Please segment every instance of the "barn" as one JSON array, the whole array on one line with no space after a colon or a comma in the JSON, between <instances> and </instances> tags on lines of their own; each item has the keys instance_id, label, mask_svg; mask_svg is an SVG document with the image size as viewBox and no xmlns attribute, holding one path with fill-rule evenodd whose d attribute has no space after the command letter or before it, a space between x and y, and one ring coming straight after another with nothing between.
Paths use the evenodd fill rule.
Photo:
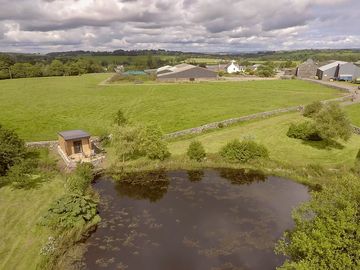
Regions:
<instances>
[{"instance_id":1,"label":"barn","mask_svg":"<svg viewBox=\"0 0 360 270\"><path fill-rule=\"evenodd\" d=\"M196 66L188 64L180 64L175 66L174 66L158 73L157 76L157 80L160 81L167 81L171 82L180 81L196 81L217 80L218 76L217 72L201 67Z\"/></svg>"},{"instance_id":2,"label":"barn","mask_svg":"<svg viewBox=\"0 0 360 270\"><path fill-rule=\"evenodd\" d=\"M350 81L355 80L360 77L360 68L352 63L345 62L341 61L336 61L331 63L324 66L321 66L317 71L317 77L321 80L331 80L329 79L341 80Z\"/></svg>"}]
</instances>

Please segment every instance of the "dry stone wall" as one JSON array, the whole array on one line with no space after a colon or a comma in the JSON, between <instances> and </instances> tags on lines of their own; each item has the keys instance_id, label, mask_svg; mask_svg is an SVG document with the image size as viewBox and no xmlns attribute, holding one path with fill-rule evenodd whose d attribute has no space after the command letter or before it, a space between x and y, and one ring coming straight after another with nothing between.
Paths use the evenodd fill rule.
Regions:
<instances>
[{"instance_id":1,"label":"dry stone wall","mask_svg":"<svg viewBox=\"0 0 360 270\"><path fill-rule=\"evenodd\" d=\"M258 113L246 116L235 118L233 118L221 121L211 123L197 127L192 128L175 132L168 134L165 135L166 138L174 138L191 134L198 134L208 130L216 129L228 126L237 123L256 119L263 118L283 113L290 112L301 111L303 108L303 106L294 106L296 107L292 107L265 112Z\"/></svg>"}]
</instances>

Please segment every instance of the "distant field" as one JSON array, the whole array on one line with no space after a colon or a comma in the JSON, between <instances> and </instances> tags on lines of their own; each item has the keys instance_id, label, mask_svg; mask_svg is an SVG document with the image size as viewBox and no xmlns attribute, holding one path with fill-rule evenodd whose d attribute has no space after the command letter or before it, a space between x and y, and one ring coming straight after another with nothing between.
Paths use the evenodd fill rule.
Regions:
<instances>
[{"instance_id":1,"label":"distant field","mask_svg":"<svg viewBox=\"0 0 360 270\"><path fill-rule=\"evenodd\" d=\"M124 110L132 120L147 123L155 123L160 125L165 132L169 132L197 126L206 123L249 114L302 104L306 104L316 100L330 99L342 95L336 90L308 82L293 80L284 80L237 82L192 83L163 85L127 85L101 86L97 84L107 78L110 74L91 74L78 77L62 77L21 79L0 81L0 123L5 126L16 130L26 141L33 141L55 139L58 131L73 129L84 129L95 135L101 135L112 122L113 114L119 109Z\"/></svg>"},{"instance_id":2,"label":"distant field","mask_svg":"<svg viewBox=\"0 0 360 270\"><path fill-rule=\"evenodd\" d=\"M120 56L114 55L98 55L100 56L94 55L81 55L82 58L90 59L99 63L103 61L105 61L109 64L113 63L117 63L128 62L130 65L136 63L143 63L145 64L149 56L145 55L133 56L129 56L123 55L125 56L119 55ZM161 55L160 56L156 55L157 56L153 56L153 58L158 58L158 57L163 60L172 60L176 58L175 56L171 56Z\"/></svg>"},{"instance_id":3,"label":"distant field","mask_svg":"<svg viewBox=\"0 0 360 270\"><path fill-rule=\"evenodd\" d=\"M328 165L353 164L360 144L360 136L354 134L348 142L341 142L344 148L324 148L322 142L304 142L301 140L290 138L286 136L290 123L305 120L299 113L291 113L253 122L245 123L239 126L235 126L200 135L195 138L174 142L170 144L170 151L174 154L184 154L190 142L194 139L201 141L205 147L207 152L212 153L218 152L220 148L228 142L234 139L242 139L248 137L253 138L254 140L263 144L269 149L271 159L290 164L304 165L311 164Z\"/></svg>"},{"instance_id":4,"label":"distant field","mask_svg":"<svg viewBox=\"0 0 360 270\"><path fill-rule=\"evenodd\" d=\"M354 104L356 105L352 105L345 108L346 112L347 112L349 117L353 124L359 126L360 128L360 104Z\"/></svg>"}]
</instances>

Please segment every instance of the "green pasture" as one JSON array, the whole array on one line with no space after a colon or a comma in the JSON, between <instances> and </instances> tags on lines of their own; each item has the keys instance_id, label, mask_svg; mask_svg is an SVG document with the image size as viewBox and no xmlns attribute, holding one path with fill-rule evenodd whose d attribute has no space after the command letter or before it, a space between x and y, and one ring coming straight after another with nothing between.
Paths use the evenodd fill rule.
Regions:
<instances>
[{"instance_id":1,"label":"green pasture","mask_svg":"<svg viewBox=\"0 0 360 270\"><path fill-rule=\"evenodd\" d=\"M360 127L360 104L356 104L349 106L345 107L345 111L346 111L349 117L353 124Z\"/></svg>"},{"instance_id":2,"label":"green pasture","mask_svg":"<svg viewBox=\"0 0 360 270\"><path fill-rule=\"evenodd\" d=\"M297 122L305 120L299 113L291 113L269 118L243 123L239 125L217 130L212 132L199 135L194 138L177 141L170 144L170 152L175 155L185 154L190 142L195 139L202 142L207 152L212 153L216 153L228 142L234 139L239 139L250 138L265 145L269 150L271 159L294 165L304 165L313 164L327 166L341 165L342 164L353 165L355 158L360 147L360 136L354 134L348 142L339 142L339 145L327 146L322 142L305 142L301 140L290 138L286 136L289 126L293 122Z\"/></svg>"},{"instance_id":3,"label":"green pasture","mask_svg":"<svg viewBox=\"0 0 360 270\"><path fill-rule=\"evenodd\" d=\"M315 100L323 100L338 97L343 94L336 90L308 82L293 80L250 81L246 82L215 82L149 85L98 85L110 75L108 74L90 74L81 76L69 77L32 78L0 81L0 123L6 127L15 129L21 137L28 141L50 140L56 138L59 131L74 129L85 129L93 135L100 135L111 125L113 116L117 110L122 109L131 120L146 123L158 124L166 133L193 127L215 121L252 114L259 112L309 103Z\"/></svg>"}]
</instances>

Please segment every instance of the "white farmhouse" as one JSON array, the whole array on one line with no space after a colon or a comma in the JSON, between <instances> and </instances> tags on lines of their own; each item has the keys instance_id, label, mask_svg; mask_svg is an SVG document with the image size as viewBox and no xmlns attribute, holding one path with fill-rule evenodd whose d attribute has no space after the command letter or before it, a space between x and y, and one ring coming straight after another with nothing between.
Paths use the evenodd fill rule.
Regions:
<instances>
[{"instance_id":1,"label":"white farmhouse","mask_svg":"<svg viewBox=\"0 0 360 270\"><path fill-rule=\"evenodd\" d=\"M231 74L232 73L240 72L244 71L241 66L240 68L239 66L233 59L230 64L226 66L225 71L226 69L226 72Z\"/></svg>"}]
</instances>

